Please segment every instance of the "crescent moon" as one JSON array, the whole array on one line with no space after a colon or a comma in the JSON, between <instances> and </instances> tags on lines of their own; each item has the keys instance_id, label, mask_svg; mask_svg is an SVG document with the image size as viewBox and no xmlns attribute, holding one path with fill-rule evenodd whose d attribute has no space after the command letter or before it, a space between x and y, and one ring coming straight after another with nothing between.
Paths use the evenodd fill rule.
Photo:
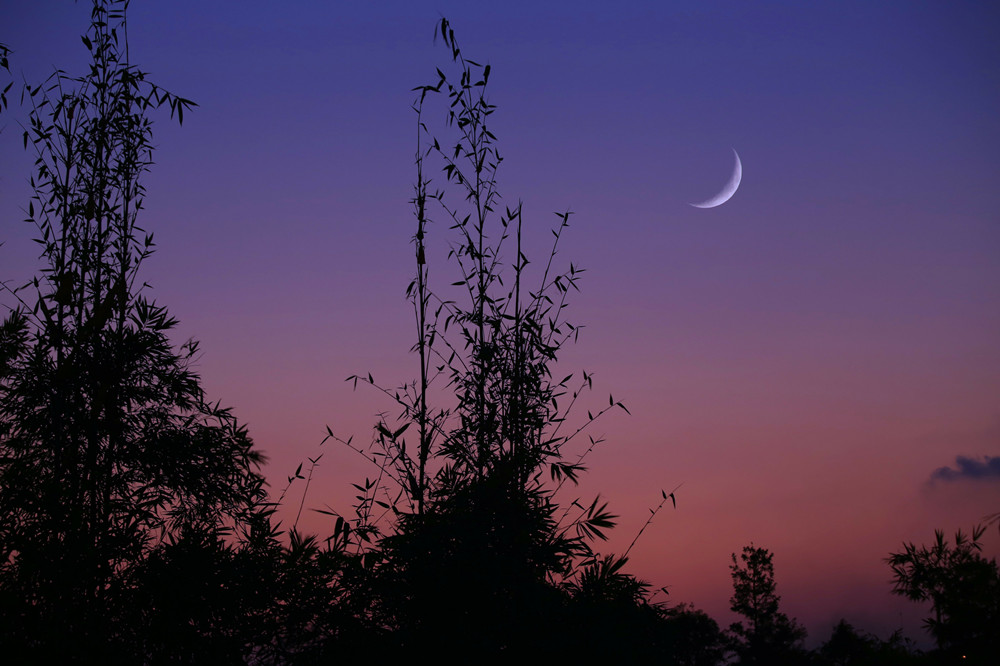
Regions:
<instances>
[{"instance_id":1,"label":"crescent moon","mask_svg":"<svg viewBox=\"0 0 1000 666\"><path fill-rule=\"evenodd\" d=\"M736 192L740 184L742 176L742 165L738 153L733 149L735 160L734 170L729 180L720 192L715 196L703 202L689 204L697 208L714 208L728 201Z\"/></svg>"}]
</instances>

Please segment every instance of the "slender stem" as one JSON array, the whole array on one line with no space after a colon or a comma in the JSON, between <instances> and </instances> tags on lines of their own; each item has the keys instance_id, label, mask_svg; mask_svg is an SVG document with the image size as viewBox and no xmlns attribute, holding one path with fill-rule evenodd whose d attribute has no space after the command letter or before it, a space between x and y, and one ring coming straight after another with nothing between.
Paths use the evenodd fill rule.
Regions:
<instances>
[{"instance_id":1,"label":"slender stem","mask_svg":"<svg viewBox=\"0 0 1000 666\"><path fill-rule=\"evenodd\" d=\"M668 494L665 493L660 503L654 511L652 511L650 516L646 522L636 535L622 556L623 557L627 557L632 548L646 529L651 523L653 519L663 506L668 499L674 500L673 501L676 506L675 492L684 484L679 484Z\"/></svg>"}]
</instances>

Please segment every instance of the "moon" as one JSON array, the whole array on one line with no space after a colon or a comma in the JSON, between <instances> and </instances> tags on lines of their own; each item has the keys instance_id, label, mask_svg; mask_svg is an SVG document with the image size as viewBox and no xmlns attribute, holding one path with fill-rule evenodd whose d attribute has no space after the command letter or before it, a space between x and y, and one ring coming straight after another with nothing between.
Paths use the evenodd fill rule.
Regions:
<instances>
[{"instance_id":1,"label":"moon","mask_svg":"<svg viewBox=\"0 0 1000 666\"><path fill-rule=\"evenodd\" d=\"M701 203L691 203L690 205L697 208L713 208L721 205L729 200L736 192L741 182L742 176L742 165L738 153L733 149L735 160L734 170L729 180L719 193L713 197Z\"/></svg>"}]
</instances>

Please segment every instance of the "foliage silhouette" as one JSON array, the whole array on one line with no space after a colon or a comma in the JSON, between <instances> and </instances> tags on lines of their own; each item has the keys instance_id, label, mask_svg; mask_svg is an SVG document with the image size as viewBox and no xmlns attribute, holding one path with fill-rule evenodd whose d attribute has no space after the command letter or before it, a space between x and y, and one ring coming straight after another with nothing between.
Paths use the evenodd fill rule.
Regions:
<instances>
[{"instance_id":1,"label":"foliage silhouette","mask_svg":"<svg viewBox=\"0 0 1000 666\"><path fill-rule=\"evenodd\" d=\"M665 610L663 624L664 640L669 647L669 654L664 663L680 666L713 666L724 663L724 658L727 651L727 640L716 621L702 611L683 603Z\"/></svg>"},{"instance_id":2,"label":"foliage silhouette","mask_svg":"<svg viewBox=\"0 0 1000 666\"><path fill-rule=\"evenodd\" d=\"M560 269L555 255L571 214L558 214L552 250L538 270L528 263L521 205L502 207L496 177L502 160L488 122L496 107L485 96L491 68L465 58L446 19L436 27L456 70L416 89L415 277L406 292L415 310L418 378L397 389L384 389L369 375L349 378L383 391L396 404L397 417L380 416L370 448L346 444L375 464L376 476L356 485L358 502L350 519L326 508L334 527L325 540L297 529L318 456L296 470L276 502L270 502L257 469L263 459L229 411L207 401L191 365L198 348L193 341L175 349L168 338L177 321L145 297L138 267L153 251L153 240L137 224L152 153L150 111L165 104L179 120L194 103L161 90L127 61L126 0L94 0L90 30L82 39L92 58L88 74L73 78L61 71L26 92L32 108L25 138L38 155L28 218L36 226L45 269L26 286L5 291L19 303L0 325L0 649L12 662L307 664L356 659L379 662L425 653L444 663L526 658L706 666L722 663L730 646L743 663L794 663L807 657L798 646L805 632L778 610L771 553L751 545L733 563L733 610L747 618L727 635L701 610L655 602L650 585L627 573L628 554L674 493L665 493L622 556L598 551L617 518L600 499L562 498L585 470L586 457L602 440L587 437L587 427L609 410L626 409L612 397L584 418L575 416L593 385L591 374L554 376L560 352L580 331L564 317L583 270L572 264ZM980 532L924 550L911 545L891 558L900 594L933 601L938 641L971 650L995 649L997 566L978 556ZM815 663L916 663L917 658L897 634L884 643L842 623L814 658ZM306 484L294 521L285 529L275 516L291 485ZM451 271L459 297L450 298L431 281ZM438 266L436 215L443 223L448 262ZM432 133L425 119L442 110L445 133ZM437 167L444 177L437 189L426 174ZM0 44L0 68L7 70L9 49ZM0 111L6 111L8 86L0 94Z\"/></svg>"},{"instance_id":3,"label":"foliage silhouette","mask_svg":"<svg viewBox=\"0 0 1000 666\"><path fill-rule=\"evenodd\" d=\"M779 610L780 597L776 593L776 584L774 579L773 556L768 550L751 545L743 547L739 562L733 553L730 567L734 592L731 601L731 610L746 618L746 625L742 621L731 624L732 647L741 664L787 664L796 663L804 657L799 645L806 634L805 630Z\"/></svg>"},{"instance_id":4,"label":"foliage silhouette","mask_svg":"<svg viewBox=\"0 0 1000 666\"><path fill-rule=\"evenodd\" d=\"M448 648L459 654L508 655L557 655L594 649L595 641L618 650L647 649L649 640L637 637L662 619L659 606L650 602L648 585L621 571L626 559L602 556L591 547L617 520L602 501L557 503L555 494L585 470L583 460L601 442L590 437L585 452L569 459L569 446L583 437L587 426L609 410L626 408L610 396L606 406L571 427L570 411L592 384L591 375L552 377L562 345L575 340L580 329L565 319L567 300L583 272L572 263L560 273L554 260L571 213L559 214L552 248L534 287L529 287L529 260L524 249L522 205L501 208L496 178L502 160L487 122L496 108L485 95L492 68L464 57L449 23L443 18L435 32L449 51L457 76L438 69L436 82L416 88L417 135L414 233L415 275L406 292L414 307L417 333L413 349L419 361L418 379L396 389L383 388L371 375L350 376L349 381L372 385L395 401L398 418L380 417L370 449L357 448L350 440L339 440L373 461L379 474L355 486L359 492L354 518L347 520L332 510L321 511L336 517L331 547L364 563L369 599L364 613L374 629L388 629L397 650ZM459 297L449 298L431 288L433 214L442 216L453 236L447 245ZM608 623L615 610L626 606L651 619L643 628ZM446 135L434 135L425 120L433 102L444 96ZM436 190L426 172L435 161L444 175L444 184ZM578 627L582 614L602 618L601 626Z\"/></svg>"},{"instance_id":5,"label":"foliage silhouette","mask_svg":"<svg viewBox=\"0 0 1000 666\"><path fill-rule=\"evenodd\" d=\"M832 666L889 666L928 663L926 657L913 649L912 644L903 638L899 631L892 634L886 642L873 635L858 631L843 618L833 629L831 636L816 652L814 663Z\"/></svg>"},{"instance_id":6,"label":"foliage silhouette","mask_svg":"<svg viewBox=\"0 0 1000 666\"><path fill-rule=\"evenodd\" d=\"M930 547L904 543L902 552L892 553L886 560L893 572L893 592L915 601L931 601L933 616L924 620L925 627L934 638L940 653L953 658L968 658L985 661L994 657L1000 650L1000 570L995 559L986 559L981 554L981 541L986 525L974 527L970 537L958 530L950 543L941 530L935 531L935 542Z\"/></svg>"},{"instance_id":7,"label":"foliage silhouette","mask_svg":"<svg viewBox=\"0 0 1000 666\"><path fill-rule=\"evenodd\" d=\"M256 469L263 460L229 410L207 401L191 365L199 347L191 340L175 350L168 337L177 321L144 295L139 266L154 251L153 237L137 225L145 193L142 177L152 163L150 110L166 105L179 122L193 103L147 82L145 74L127 61L126 0L93 0L90 30L81 38L92 59L87 74L74 78L58 69L45 83L25 88L31 109L23 144L32 144L37 156L27 219L37 227L44 266L40 275L20 289L3 288L19 302L0 327L0 609L7 654L22 650L34 660L135 660L142 644L135 596L144 558L166 544L189 544L194 534L240 523L263 496L263 481Z\"/></svg>"},{"instance_id":8,"label":"foliage silhouette","mask_svg":"<svg viewBox=\"0 0 1000 666\"><path fill-rule=\"evenodd\" d=\"M7 45L0 43L0 69L10 74L9 58L10 50ZM7 96L13 85L13 81L10 81L0 92L0 113L2 113L8 108L8 101Z\"/></svg>"}]
</instances>

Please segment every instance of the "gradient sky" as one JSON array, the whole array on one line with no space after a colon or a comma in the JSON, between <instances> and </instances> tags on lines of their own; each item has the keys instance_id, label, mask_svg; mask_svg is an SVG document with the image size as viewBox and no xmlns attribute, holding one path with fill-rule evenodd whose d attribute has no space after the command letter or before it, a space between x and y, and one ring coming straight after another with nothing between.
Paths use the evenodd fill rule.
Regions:
<instances>
[{"instance_id":1,"label":"gradient sky","mask_svg":"<svg viewBox=\"0 0 1000 666\"><path fill-rule=\"evenodd\" d=\"M904 541L930 542L934 529L967 529L1000 505L1000 286L1000 43L994 38L1000 10L982 2L473 2L135 1L130 11L131 56L155 82L200 104L180 128L161 117L144 221L160 247L144 268L154 296L182 321L177 342L192 335L202 341L201 373L210 396L232 406L271 461L266 471L279 491L297 463L317 454L325 427L366 442L377 412L393 408L372 391L353 391L343 378L367 371L391 387L416 376L413 315L403 293L412 273L413 86L430 82L449 56L431 37L438 17L447 15L467 56L491 63L492 128L504 158L500 190L509 204L523 199L531 248L538 259L555 211L576 212L561 258L587 268L569 319L586 327L560 368L594 372L596 406L611 392L633 412L601 420L594 433L607 436L578 494L602 493L622 519L608 550L624 551L664 489L680 485L677 510L662 511L632 552L632 571L729 624L729 555L752 541L773 551L783 608L823 641L839 617L884 636L901 625L917 640L924 607L890 596L890 570L881 560ZM0 0L0 41L12 47L15 73L37 83L56 66L82 74L88 2ZM0 279L21 282L39 266L24 215L32 157L21 149L17 109L0 121ZM349 511L354 483L373 471L354 453L329 443L305 505ZM733 199L715 210L690 207L721 189L732 167L732 147L743 158L743 183ZM312 513L303 524L324 533L327 519ZM990 556L1000 551L996 530L985 538Z\"/></svg>"}]
</instances>

